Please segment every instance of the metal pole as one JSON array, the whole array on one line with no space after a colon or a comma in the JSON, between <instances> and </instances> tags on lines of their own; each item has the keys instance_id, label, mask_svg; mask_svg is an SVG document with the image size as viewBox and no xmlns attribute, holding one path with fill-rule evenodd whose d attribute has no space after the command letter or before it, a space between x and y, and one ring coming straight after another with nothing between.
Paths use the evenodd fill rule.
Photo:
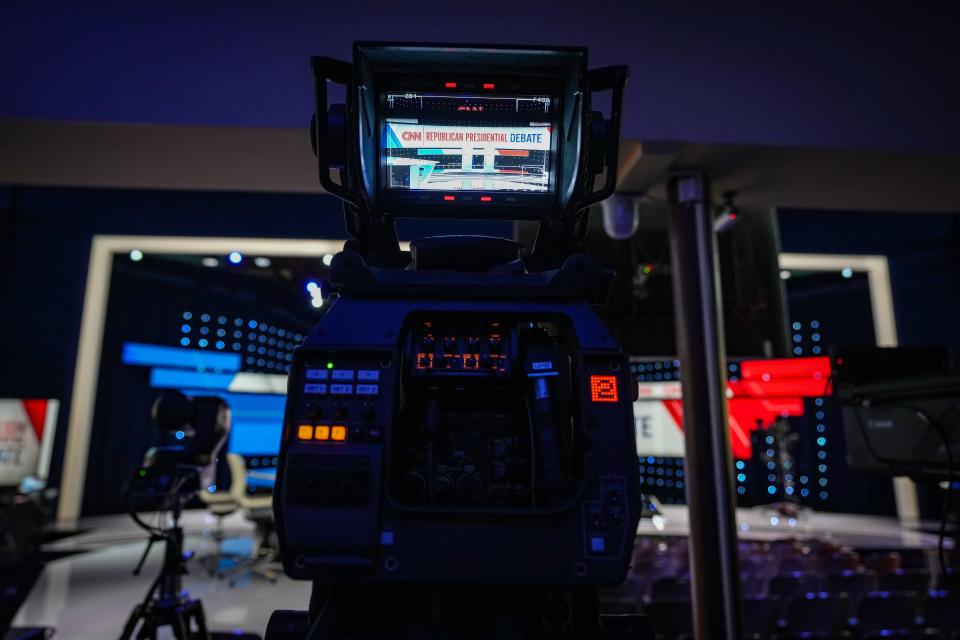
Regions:
<instances>
[{"instance_id":1,"label":"metal pole","mask_svg":"<svg viewBox=\"0 0 960 640\"><path fill-rule=\"evenodd\" d=\"M708 182L705 176L693 173L672 178L667 182L670 207L669 227L671 242L676 337L681 365L683 424L685 439L686 498L689 511L689 551L692 570L694 637L738 640L742 639L742 622L731 451L727 418L725 345L719 289L719 273Z\"/></svg>"}]
</instances>

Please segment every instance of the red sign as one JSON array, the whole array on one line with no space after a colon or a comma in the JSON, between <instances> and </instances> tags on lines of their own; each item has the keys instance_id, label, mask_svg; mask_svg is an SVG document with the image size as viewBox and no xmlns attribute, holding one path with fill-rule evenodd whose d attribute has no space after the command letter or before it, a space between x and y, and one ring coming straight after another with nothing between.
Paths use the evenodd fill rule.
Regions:
<instances>
[{"instance_id":1,"label":"red sign","mask_svg":"<svg viewBox=\"0 0 960 640\"><path fill-rule=\"evenodd\" d=\"M803 416L804 412L803 398L823 397L830 394L831 362L828 357L813 357L746 361L740 362L740 376L738 380L729 382L727 388L729 429L732 452L736 458L749 458L751 454L750 433L755 429L769 427L779 417ZM639 401L635 406L639 453L672 456L682 456L682 420L683 416L680 383L670 382L639 382Z\"/></svg>"}]
</instances>

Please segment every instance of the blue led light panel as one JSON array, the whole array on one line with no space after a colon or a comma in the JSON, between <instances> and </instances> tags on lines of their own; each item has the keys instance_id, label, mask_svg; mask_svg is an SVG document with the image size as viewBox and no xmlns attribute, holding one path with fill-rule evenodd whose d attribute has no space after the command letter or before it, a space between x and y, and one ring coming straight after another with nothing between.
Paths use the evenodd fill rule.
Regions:
<instances>
[{"instance_id":1,"label":"blue led light panel","mask_svg":"<svg viewBox=\"0 0 960 640\"><path fill-rule=\"evenodd\" d=\"M122 362L129 365L170 367L175 368L191 369L195 371L219 369L223 371L235 372L240 370L241 360L239 354L212 352L192 349L128 342L123 345Z\"/></svg>"}]
</instances>

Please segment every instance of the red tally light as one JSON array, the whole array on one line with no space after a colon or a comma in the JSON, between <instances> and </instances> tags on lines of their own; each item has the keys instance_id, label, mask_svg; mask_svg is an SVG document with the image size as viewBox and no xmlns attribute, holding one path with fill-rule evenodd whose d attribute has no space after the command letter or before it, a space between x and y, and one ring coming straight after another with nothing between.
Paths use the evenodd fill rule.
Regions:
<instances>
[{"instance_id":1,"label":"red tally light","mask_svg":"<svg viewBox=\"0 0 960 640\"><path fill-rule=\"evenodd\" d=\"M604 375L590 375L590 387L591 401L595 403L601 403L618 402L619 396L616 376Z\"/></svg>"},{"instance_id":2,"label":"red tally light","mask_svg":"<svg viewBox=\"0 0 960 640\"><path fill-rule=\"evenodd\" d=\"M490 90L490 89L494 89L495 87L494 83L483 83L483 89Z\"/></svg>"},{"instance_id":3,"label":"red tally light","mask_svg":"<svg viewBox=\"0 0 960 640\"><path fill-rule=\"evenodd\" d=\"M455 200L455 196L453 195L444 195L443 198L444 201L453 201Z\"/></svg>"},{"instance_id":4,"label":"red tally light","mask_svg":"<svg viewBox=\"0 0 960 640\"><path fill-rule=\"evenodd\" d=\"M728 215L728 219L731 220L736 220L737 216L737 214L735 213L729 213Z\"/></svg>"},{"instance_id":5,"label":"red tally light","mask_svg":"<svg viewBox=\"0 0 960 640\"><path fill-rule=\"evenodd\" d=\"M480 196L480 201L483 202L491 202L493 198L491 197L493 196Z\"/></svg>"},{"instance_id":6,"label":"red tally light","mask_svg":"<svg viewBox=\"0 0 960 640\"><path fill-rule=\"evenodd\" d=\"M451 88L449 89L457 88L457 83L455 82L445 82L444 84L445 88Z\"/></svg>"}]
</instances>

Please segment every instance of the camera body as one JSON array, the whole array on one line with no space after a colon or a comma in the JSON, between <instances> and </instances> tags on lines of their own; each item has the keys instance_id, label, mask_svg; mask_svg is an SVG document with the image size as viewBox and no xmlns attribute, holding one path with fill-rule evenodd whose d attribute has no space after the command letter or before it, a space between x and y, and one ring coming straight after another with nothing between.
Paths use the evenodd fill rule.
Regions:
<instances>
[{"instance_id":1,"label":"camera body","mask_svg":"<svg viewBox=\"0 0 960 640\"><path fill-rule=\"evenodd\" d=\"M292 368L276 503L285 570L293 577L377 580L551 584L611 584L623 580L640 510L628 361L590 309L574 300L464 302L452 300L374 302L339 298L308 337ZM544 432L556 440L551 444L540 441ZM549 405L537 414L537 398ZM563 342L547 333L556 329Z\"/></svg>"},{"instance_id":2,"label":"camera body","mask_svg":"<svg viewBox=\"0 0 960 640\"><path fill-rule=\"evenodd\" d=\"M166 391L156 399L151 409L151 418L155 426L168 436L177 433L183 444L161 445L147 449L140 467L134 471L128 482L128 490L134 494L166 497L172 490L183 495L191 495L212 482L215 470L217 456L226 442L230 427L230 410L223 399L215 396L201 396L189 397L178 391Z\"/></svg>"},{"instance_id":3,"label":"camera body","mask_svg":"<svg viewBox=\"0 0 960 640\"><path fill-rule=\"evenodd\" d=\"M332 295L321 318L297 352L291 369L274 504L284 570L294 578L344 582L592 587L620 583L627 570L641 507L632 406L636 391L627 358L590 307L610 277L577 248L585 232L587 208L612 193L616 180L624 66L587 71L585 49L358 43L351 64L318 57L312 61L318 88L313 138L322 186L344 200L347 230L353 238L331 264ZM509 239L471 236L424 238L401 253L393 224L400 217L538 220L541 232L531 254ZM327 81L346 85L346 105L327 106ZM591 109L593 92L612 91L609 118Z\"/></svg>"}]
</instances>

